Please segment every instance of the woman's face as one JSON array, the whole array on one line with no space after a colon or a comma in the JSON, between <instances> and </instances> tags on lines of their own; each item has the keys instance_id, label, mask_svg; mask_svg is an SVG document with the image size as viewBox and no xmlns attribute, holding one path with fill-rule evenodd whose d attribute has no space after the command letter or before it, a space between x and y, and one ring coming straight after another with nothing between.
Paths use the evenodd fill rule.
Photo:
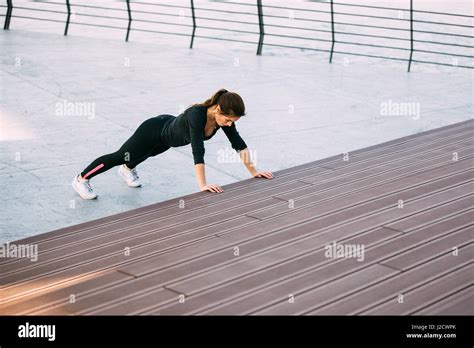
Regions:
<instances>
[{"instance_id":1,"label":"woman's face","mask_svg":"<svg viewBox=\"0 0 474 348\"><path fill-rule=\"evenodd\" d=\"M216 115L215 119L217 124L222 127L229 126L231 126L233 122L235 122L241 118L239 116L235 116L227 115L223 114L219 106L218 106L216 110Z\"/></svg>"}]
</instances>

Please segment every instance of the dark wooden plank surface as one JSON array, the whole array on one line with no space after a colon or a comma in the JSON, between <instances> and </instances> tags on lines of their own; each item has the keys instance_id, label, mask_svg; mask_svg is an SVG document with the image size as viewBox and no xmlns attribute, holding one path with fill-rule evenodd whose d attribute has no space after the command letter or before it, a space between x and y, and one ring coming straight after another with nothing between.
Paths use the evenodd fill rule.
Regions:
<instances>
[{"instance_id":1,"label":"dark wooden plank surface","mask_svg":"<svg viewBox=\"0 0 474 348\"><path fill-rule=\"evenodd\" d=\"M273 180L251 178L225 186L222 194L200 192L17 241L16 244L36 244L39 250L38 261L13 258L0 258L0 314L213 314L272 314L428 314L432 313L473 314L467 303L473 298L470 294L473 252L474 174L474 120L464 122L410 136L275 172ZM364 247L364 255L330 258L325 248L334 244ZM405 302L397 302L401 293Z\"/></svg>"},{"instance_id":2,"label":"dark wooden plank surface","mask_svg":"<svg viewBox=\"0 0 474 348\"><path fill-rule=\"evenodd\" d=\"M454 294L437 301L433 304L426 307L421 310L413 312L417 315L425 315L429 314L434 315L458 315L462 313L466 313L467 308L467 314L472 315L472 309L474 301L474 286L472 285Z\"/></svg>"}]
</instances>

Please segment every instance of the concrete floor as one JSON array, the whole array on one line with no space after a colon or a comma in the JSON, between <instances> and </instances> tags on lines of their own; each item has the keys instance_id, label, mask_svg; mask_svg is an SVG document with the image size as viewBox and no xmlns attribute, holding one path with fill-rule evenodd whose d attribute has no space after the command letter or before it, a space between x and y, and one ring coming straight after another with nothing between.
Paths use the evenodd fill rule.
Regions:
<instances>
[{"instance_id":1,"label":"concrete floor","mask_svg":"<svg viewBox=\"0 0 474 348\"><path fill-rule=\"evenodd\" d=\"M0 31L1 52L0 81L1 124L0 133L0 178L4 203L0 209L0 244L191 193L198 190L190 146L174 148L141 164L138 168L144 187L137 189L128 188L118 176L115 168L90 180L100 199L93 201L82 201L71 187L72 178L98 156L115 151L146 118L165 113L178 115L182 109L193 103L203 101L221 87L240 93L247 105L247 115L237 122L237 128L249 147L259 170L274 171L469 119L473 115L472 92L473 72L459 68L416 70L407 74L406 64L385 61L379 65L369 58L350 61L345 65L342 57L336 57L333 65L307 55L273 55L255 56L253 50L230 50L223 45L171 48L163 45L50 34L18 30ZM207 182L223 185L250 177L243 165L234 160L231 148L224 134L220 132L206 144ZM72 114L58 111L66 103L89 107L90 115L76 109ZM396 108L405 105L416 106L418 113L397 115ZM392 112L383 112L387 105Z\"/></svg>"}]
</instances>

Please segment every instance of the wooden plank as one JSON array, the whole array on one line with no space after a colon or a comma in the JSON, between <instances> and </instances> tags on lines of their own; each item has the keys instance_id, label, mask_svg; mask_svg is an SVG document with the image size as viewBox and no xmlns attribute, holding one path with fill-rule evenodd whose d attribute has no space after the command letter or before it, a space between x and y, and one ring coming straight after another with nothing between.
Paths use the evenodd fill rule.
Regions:
<instances>
[{"instance_id":1,"label":"wooden plank","mask_svg":"<svg viewBox=\"0 0 474 348\"><path fill-rule=\"evenodd\" d=\"M183 218L183 212L187 213L192 212L196 215L201 214L197 212L192 211L204 207L210 209L214 206L214 210L223 203L231 203L233 199L241 198L243 203L254 197L260 200L265 199L265 195L270 196L279 190L291 190L297 187L309 186L309 184L298 181L289 182L274 180L271 181L267 180L267 186L259 193L250 185L238 193L246 193L235 198L229 197L230 191L219 195L207 194L204 192L199 192L205 196L198 200L185 200L186 196L173 200L174 204L169 204L165 207L161 207L149 212L144 212L130 216L129 212L113 215L114 219L99 219L77 225L82 228L73 232L68 228L58 230L58 233L47 233L40 235L43 237L36 236L22 240L23 242L34 243L38 244L41 250L46 251L48 243L53 243L52 248L59 246L63 246L76 241L83 241L87 239L86 237L96 238L102 233L106 234L116 230L128 228L134 221L138 226L144 221L150 221L150 217L156 218L156 222L161 218L173 218L178 221ZM0 262L0 265L14 261L12 259ZM185 210L180 205L180 201L185 201ZM319 168L316 170L328 170Z\"/></svg>"},{"instance_id":2,"label":"wooden plank","mask_svg":"<svg viewBox=\"0 0 474 348\"><path fill-rule=\"evenodd\" d=\"M244 258L244 260L232 264L195 277L191 279L173 284L167 284L168 288L174 289L178 292L188 294L203 289L203 287L209 287L216 283L218 280L222 282L231 279L240 277L244 275L243 269L247 274L269 266L269 263L276 263L289 255L295 255L296 251L301 251L301 246L295 250L290 247L291 236L295 233L290 234L279 234L275 236L282 236L283 240L280 239L280 244L284 245L283 254L281 252L274 257L264 256L258 263L259 258L253 259ZM320 246L320 238L316 239L315 246L311 242L311 238L299 241L303 246L303 251L305 246L311 250ZM257 249L264 249L268 248L268 238L255 241L258 245ZM245 248L242 244L241 250L244 254ZM271 243L272 248L275 248L275 244ZM464 215L458 215L461 220ZM413 219L417 219L416 215Z\"/></svg>"},{"instance_id":3,"label":"wooden plank","mask_svg":"<svg viewBox=\"0 0 474 348\"><path fill-rule=\"evenodd\" d=\"M415 232L393 238L372 248L366 248L364 262L359 262L353 258L333 261L318 268L318 261L305 265L298 264L299 269L311 269L300 274L288 272L284 272L284 275L271 269L267 269L263 272L249 272L245 276L241 274L234 274L231 282L229 278L224 284L232 288L233 296L229 296L229 290L225 291L226 298L220 298L217 291L220 287L219 283L205 284L203 277L182 282L172 285L167 285L168 288L189 296L187 309L192 308L193 312L185 312L193 315L194 311L209 314L249 314L272 303L267 301L269 297L275 301L287 297L289 289L297 289L303 292L315 287L319 284L327 282L365 267L420 244L424 243L429 240L458 229L470 221L465 213L462 217L449 219ZM179 313L187 308L172 306L157 308L153 311L145 312L149 314L159 312L163 314ZM207 306L221 304L213 310L201 311L205 308L194 308L190 307L200 296L206 296L206 300L203 301ZM320 261L326 258L324 249L315 252ZM206 278L211 282L217 276L214 274ZM266 280L267 284L262 285L262 280ZM201 294L205 288L209 290ZM311 268L316 263L316 269ZM277 265L280 270L282 265ZM250 286L249 283L258 285ZM238 299L233 302L233 297Z\"/></svg>"},{"instance_id":4,"label":"wooden plank","mask_svg":"<svg viewBox=\"0 0 474 348\"><path fill-rule=\"evenodd\" d=\"M317 249L321 249L321 244L306 240L287 247L283 246L280 248L271 248L252 257L246 257L232 263L197 274L192 274L188 273L186 278L185 283L191 281L194 287L193 292L204 290L210 287L215 289L218 283L225 283L234 278L241 278L258 271L260 278L256 281L261 282L266 279L287 274L299 273L308 269L308 264L311 269L320 264L329 262L322 252L311 257L310 253ZM355 241L377 243L393 236L395 232L387 230L385 231L378 231L360 236L356 236ZM180 310L186 310L197 303L193 300L183 304L175 304L180 312L174 312L175 308L167 310L159 314L182 314ZM144 302L140 300L135 310L138 313L156 308L156 304L150 301ZM165 287L188 297L188 292L180 291L173 283L169 282ZM122 307L122 303L117 303L115 307L117 311ZM130 302L135 302L134 297L129 299ZM208 283L200 282L204 278ZM210 264L206 265L209 269ZM331 237L327 235L328 240ZM174 272L174 270L166 273Z\"/></svg>"},{"instance_id":5,"label":"wooden plank","mask_svg":"<svg viewBox=\"0 0 474 348\"><path fill-rule=\"evenodd\" d=\"M454 248L458 248L472 241L472 237L474 232L474 226L468 226L444 237L425 244L419 247L414 248L409 251L396 256L381 262L384 265L396 269L404 271L437 256L438 255L443 253L452 252Z\"/></svg>"},{"instance_id":6,"label":"wooden plank","mask_svg":"<svg viewBox=\"0 0 474 348\"><path fill-rule=\"evenodd\" d=\"M53 278L55 281L49 281L49 279L28 283L26 285L20 284L17 288L18 292L10 292L4 289L0 290L1 305L8 305L13 301L20 300L26 294L34 296L37 294L53 291L69 286L73 286L86 281L100 277L104 274L111 271L91 271L89 272L85 272L74 277L59 277ZM24 291L24 287L28 288L28 291Z\"/></svg>"},{"instance_id":7,"label":"wooden plank","mask_svg":"<svg viewBox=\"0 0 474 348\"><path fill-rule=\"evenodd\" d=\"M472 282L472 276L474 273L474 268L472 264L468 264L439 278L421 286L409 292L403 293L403 302L399 304L398 297L365 311L361 312L362 315L409 315L431 304L437 303L441 299L455 293L460 290L467 288ZM473 306L470 308L465 308L462 314L467 315L472 315Z\"/></svg>"},{"instance_id":8,"label":"wooden plank","mask_svg":"<svg viewBox=\"0 0 474 348\"><path fill-rule=\"evenodd\" d=\"M434 149L427 144L426 151L418 152L420 151L413 152L413 149L409 149L409 154L402 156L399 154L392 154L383 158L377 158L371 161L365 161L347 164L345 167L326 172L317 173L298 179L303 182L312 183L329 182L337 180L342 180L348 176L357 175L361 173L372 174L379 174L383 172L389 173L396 169L406 168L406 171L418 171L421 165L426 166L430 165L435 166L445 163L451 163L453 160L453 153L456 151L459 159L470 156L473 151L473 144L468 144L464 141L455 145L451 144L445 147L438 149Z\"/></svg>"},{"instance_id":9,"label":"wooden plank","mask_svg":"<svg viewBox=\"0 0 474 348\"><path fill-rule=\"evenodd\" d=\"M407 232L438 220L454 214L458 214L459 212L474 208L472 192L474 194L474 185L470 185L466 190L470 194L444 205L439 206L435 208L429 209L418 215L416 217L408 216L391 223L384 225L384 227L403 232Z\"/></svg>"},{"instance_id":10,"label":"wooden plank","mask_svg":"<svg viewBox=\"0 0 474 348\"><path fill-rule=\"evenodd\" d=\"M167 248L176 247L203 239L212 237L223 230L232 228L236 225L244 226L259 221L255 219L245 216L238 216L233 219L214 224L210 226L191 226L187 228L186 224L164 228L159 223L141 226L136 228L132 227L128 230L123 231L123 235L121 234L117 235L115 241L111 236L107 243L103 239L101 244L97 245L95 248L85 243L69 247L65 250L61 249L57 250L55 254L44 252L40 249L41 253L36 263L32 265L18 261L14 263L10 263L1 266L3 276L17 272L18 269L25 270L38 267L40 265L44 265L53 261L58 261L69 257L100 248L104 251L104 257L107 253L105 247L110 246L113 253L117 251L116 243L120 242L129 247L138 246L152 242L158 243L162 243L163 251Z\"/></svg>"},{"instance_id":11,"label":"wooden plank","mask_svg":"<svg viewBox=\"0 0 474 348\"><path fill-rule=\"evenodd\" d=\"M337 279L329 283L324 284L308 292L293 294L293 302L289 302L289 296L278 301L274 304L251 313L255 315L298 315L303 313L308 309L327 302L329 300L347 295L352 294L373 284L383 281L400 272L386 267L380 268L379 265L373 265L366 268L359 270ZM295 286L294 290L299 292L299 288ZM290 293L292 288L288 289Z\"/></svg>"},{"instance_id":12,"label":"wooden plank","mask_svg":"<svg viewBox=\"0 0 474 348\"><path fill-rule=\"evenodd\" d=\"M336 186L330 189L323 189L328 186L324 184L319 185L315 185L318 189L307 188L306 192L311 191L316 191L316 194L310 194L307 196L293 196L291 199L291 194L284 196L283 198L293 203L293 206L297 209L308 206L314 205L315 202L319 204L348 194L356 195L360 192L362 196L371 191L363 192L367 190L380 187L381 183L369 178L370 179L360 181L357 185L351 182L350 185L342 186ZM262 220L270 218L281 213L285 204L278 205L262 209L249 215L258 218ZM403 182L387 180L386 182L391 186L385 185L383 186L403 189ZM409 177L403 180L404 182L408 182L412 181ZM403 198L405 205L407 200L407 199ZM400 193L401 199L404 193ZM282 199L282 195L277 197ZM289 207L289 202L285 205ZM395 185L399 182L400 186ZM472 193L473 189L469 188ZM471 186L474 185L471 181Z\"/></svg>"},{"instance_id":13,"label":"wooden plank","mask_svg":"<svg viewBox=\"0 0 474 348\"><path fill-rule=\"evenodd\" d=\"M356 158L361 159L361 158L387 152L393 152L405 148L412 148L420 144L425 144L434 141L439 141L440 138L446 138L458 134L467 130L474 130L474 123L471 119L466 122L463 122L418 133L384 142L360 149L350 151L350 157L354 159ZM281 176L291 172L303 170L309 168L311 163L324 167L334 162L340 162L343 158L343 154L338 154L333 156L313 162L294 167L281 170L275 173ZM234 183L230 185L235 185L238 183Z\"/></svg>"},{"instance_id":14,"label":"wooden plank","mask_svg":"<svg viewBox=\"0 0 474 348\"><path fill-rule=\"evenodd\" d=\"M216 240L209 241L204 245L198 245L192 249L184 249L167 256L150 259L148 262L139 262L133 265L120 268L125 272L139 276L156 270L156 264L170 266L175 263L208 254L210 250L227 249L232 251L232 248L245 242L277 231L281 231L296 224L292 221L297 221L298 228L302 228L308 224L313 220L317 221L313 227L313 231L328 227L335 224L339 224L348 219L343 216L356 216L359 220L361 216L368 214L373 214L383 208L392 208L395 212L395 216L402 216L409 211L407 210L400 212L400 209L393 207L396 200L388 196L384 196L385 206L374 200L373 195L367 194L367 203L361 204L357 197L353 198L349 195L337 201L328 202L318 208L318 214L313 208L299 210L292 213L291 220L287 220L287 216L282 216L263 222L256 224L250 231L244 228L234 230L231 234L224 235ZM412 190L413 199L424 194L436 190L438 183L442 188L442 181L433 184L426 183ZM472 177L472 173L463 173L458 175L460 181L468 179ZM320 219L323 216L335 210L337 212L324 219ZM351 209L347 211L340 208L348 205ZM405 191L405 198L408 199L408 193ZM314 217L308 220L308 214Z\"/></svg>"},{"instance_id":15,"label":"wooden plank","mask_svg":"<svg viewBox=\"0 0 474 348\"><path fill-rule=\"evenodd\" d=\"M172 301L179 303L179 295L174 292L164 288L161 288L156 291L152 293L148 293L145 299L148 301L152 301L157 304L164 303L168 303ZM108 315L125 314L132 315L134 314L132 304L129 302L122 302L123 307L122 307L124 311L119 313L114 311L112 307L112 309L103 308L99 311L90 313L96 315ZM68 311L69 306L65 304L42 310L35 313L37 315L54 315L59 311ZM137 300L145 298L137 296ZM75 302L80 306L81 302Z\"/></svg>"},{"instance_id":16,"label":"wooden plank","mask_svg":"<svg viewBox=\"0 0 474 348\"><path fill-rule=\"evenodd\" d=\"M216 261L222 264L234 262L236 258L230 250L229 252L218 254L219 258L213 257L210 259L198 260L188 263L182 263L172 268L167 268L160 272L156 273L152 276L138 278L121 285L119 289L114 289L113 295L103 292L99 294L93 294L83 301L84 308L97 307L97 303L104 304L107 302L117 303L115 310L119 310L123 302L135 303L135 298L139 297L138 304L142 305L146 300L141 299L141 295L145 289L147 293L155 291L159 287L163 286L180 277L186 279L202 273L207 269L216 267ZM288 254L288 248L268 248L266 255L264 250L259 250L257 245L253 245L258 258L271 259L278 259L280 264L290 257L295 257L311 249L309 243L303 241L288 247L292 250ZM374 243L389 238L397 233L387 229L384 233L377 232L373 235L362 235L355 238L361 242ZM68 309L72 311L81 311L76 304L68 305ZM320 243L312 247L320 248ZM294 271L301 270L298 266ZM246 252L252 250L245 248ZM149 304L154 305L151 301ZM328 261L324 258L323 261Z\"/></svg>"},{"instance_id":17,"label":"wooden plank","mask_svg":"<svg viewBox=\"0 0 474 348\"><path fill-rule=\"evenodd\" d=\"M451 159L440 163L438 156L423 162L415 161L415 164L410 164L413 160L409 160L407 165L399 167L388 164L380 164L375 171L371 168L355 172L349 171L341 175L337 171L331 174L326 181L321 176L315 181L313 186L306 187L305 189L296 190L283 194L273 196L283 200L293 199L300 205L311 203L311 199L315 193L326 191L328 186L336 190L344 189L350 191L354 191L360 187L363 188L382 184L388 182L402 179L402 178L421 173L441 167L446 164L452 163Z\"/></svg>"},{"instance_id":18,"label":"wooden plank","mask_svg":"<svg viewBox=\"0 0 474 348\"><path fill-rule=\"evenodd\" d=\"M144 291L150 291L157 287L163 286L168 283L200 273L211 267L233 261L236 257L228 250L211 254L202 258L194 259L188 262L184 261L173 267L169 267L146 276L140 277L129 282L122 284L109 296L102 294L99 300L94 292L89 296L76 291L82 299L82 303L87 309L88 305L92 308L100 303L123 301L132 298L134 293L138 293ZM355 240L358 243L367 244L376 242L372 239L363 239L367 236L371 236L372 229L386 221L389 221L400 216L399 209L391 209L390 213L363 218L355 223L327 229L320 229L321 233L325 233L327 235L319 237L319 245L337 240L345 240L353 234L359 234ZM412 202L407 208L411 213L425 209L431 206L449 201L465 191L465 187L459 186ZM397 234L395 231L383 229L374 234L379 240L383 240ZM250 245L245 247L245 255L249 255L253 253L266 252L262 250L254 248ZM312 264L316 262L315 259L308 258L307 263ZM80 309L75 308L71 308L71 311L80 311ZM308 229L306 233L311 233L312 229ZM42 300L47 303L47 298ZM318 237L314 235L313 239ZM286 272L292 272L290 269Z\"/></svg>"},{"instance_id":19,"label":"wooden plank","mask_svg":"<svg viewBox=\"0 0 474 348\"><path fill-rule=\"evenodd\" d=\"M235 295L235 291L243 291L239 286L232 289L227 284L223 287L217 286L212 286L212 291L204 293L198 296L192 294L188 295L182 292L177 292L183 294L187 297L185 303L163 303L157 304L152 301L148 301L137 303L133 313L144 314L176 315L185 314L191 314L198 309L208 306L216 302L225 301ZM251 276L254 282L261 285L263 281L271 278L284 276L284 271L280 267L288 268L288 265L281 265L263 273L259 273L257 277ZM388 268L375 267L363 275L370 277L375 275L379 276L381 271L391 273L395 273L398 271ZM294 272L302 271L297 268L298 264L303 266L303 263L292 262L291 265ZM122 303L115 304L116 313L123 313ZM312 281L308 280L308 285L313 285ZM320 263L328 260L321 258ZM129 300L135 303L135 298ZM177 290L171 285L170 289ZM241 278L248 281L248 277ZM238 311L232 314L239 314Z\"/></svg>"},{"instance_id":20,"label":"wooden plank","mask_svg":"<svg viewBox=\"0 0 474 348\"><path fill-rule=\"evenodd\" d=\"M349 152L352 158L358 157L359 155L374 154L389 149L389 151L395 151L401 148L408 147L413 147L421 143L426 143L434 139L435 141L440 138L444 138L468 130L474 129L474 122L471 120L467 120L459 123L426 131L395 139L363 148L355 150ZM344 154L339 154L320 160L310 163L317 163L318 165L326 167L327 163L342 160ZM292 171L293 168L298 171L308 167L309 163L298 166L281 170L275 173L282 175Z\"/></svg>"},{"instance_id":21,"label":"wooden plank","mask_svg":"<svg viewBox=\"0 0 474 348\"><path fill-rule=\"evenodd\" d=\"M305 173L298 180L311 183L324 181L326 179L331 179L335 174L346 173L354 174L359 169L376 168L382 163L396 167L399 161L409 162L409 158L415 159L425 160L435 156L439 156L440 161L451 161L453 156L452 152L457 151L459 158L471 154L474 141L470 137L472 130L466 131L462 134L456 133L450 138L441 138L442 142L437 141L428 143L424 142L417 146L411 143L400 145L395 152L394 148L386 148L375 153L370 152L356 155L356 161L352 156L350 161L343 161L342 157L336 160L324 164L324 168L330 168L342 161L344 164L344 168L334 169L334 172L329 171L325 173L323 172L315 174Z\"/></svg>"},{"instance_id":22,"label":"wooden plank","mask_svg":"<svg viewBox=\"0 0 474 348\"><path fill-rule=\"evenodd\" d=\"M382 283L359 292L351 296L345 297L318 308L309 309L306 314L315 315L325 315L356 314L391 299L398 298L398 295L405 293L423 284L428 283L444 274L448 274L454 270L473 261L471 256L474 251L474 245L470 244L461 248L458 258L450 254L445 254L424 264L402 273Z\"/></svg>"},{"instance_id":23,"label":"wooden plank","mask_svg":"<svg viewBox=\"0 0 474 348\"><path fill-rule=\"evenodd\" d=\"M340 170L344 168L340 166L350 167L358 164L362 162L373 163L378 163L390 161L399 158L404 159L408 157L432 151L437 152L452 148L456 149L464 147L472 146L473 142L470 138L473 131L471 128L447 135L440 135L429 141L420 141L401 144L396 147L379 149L378 151L374 151L353 156L350 154L345 158L341 156L338 161L332 161L324 164L322 167Z\"/></svg>"},{"instance_id":24,"label":"wooden plank","mask_svg":"<svg viewBox=\"0 0 474 348\"><path fill-rule=\"evenodd\" d=\"M269 292L276 298L283 296L282 291L289 287L298 288L299 279L291 279L290 283L280 281L270 288L266 287L258 292L253 291L251 295L237 301L232 305L226 305L214 311L204 312L210 314L228 314L237 310L241 313L249 314L261 306L263 302L262 295L267 296ZM368 265L372 262L378 262L381 258L385 258L386 255L390 255L401 251L405 248L409 248L413 245L423 242L423 238L429 238L429 230L424 230L418 232L405 237L395 238L387 242L377 246L372 250L366 250L366 257L364 261L364 266ZM331 269L332 274L340 275L351 262L353 267L349 267L348 271L354 272L357 264L351 260L344 260L344 261L333 264L323 268L319 273L323 272L327 269ZM319 275L317 271L311 278L316 285L322 279L328 280L324 276ZM437 226L442 228L443 226Z\"/></svg>"},{"instance_id":25,"label":"wooden plank","mask_svg":"<svg viewBox=\"0 0 474 348\"><path fill-rule=\"evenodd\" d=\"M44 243L40 243L38 247L41 252L41 257L35 266L42 262L62 257L69 257L74 254L81 253L85 250L113 245L118 241L125 241L143 236L147 239L151 232L155 238L166 237L179 231L186 231L192 228L203 226L211 226L215 224L233 220L241 215L259 208L281 202L280 200L272 198L272 194L305 186L310 186L310 184L299 182L293 182L286 185L276 187L267 191L269 197L257 195L253 196L246 196L237 200L228 200L219 204L219 210L216 214L216 205L205 205L197 209L181 208L177 206L158 213L152 216L142 216L117 223L118 224L97 227L76 235L59 238ZM18 260L18 267L28 267L27 260ZM234 223L239 225L239 220Z\"/></svg>"},{"instance_id":26,"label":"wooden plank","mask_svg":"<svg viewBox=\"0 0 474 348\"><path fill-rule=\"evenodd\" d=\"M468 287L431 305L424 308L413 313L415 315L447 315L445 316L454 315L472 315L473 311L474 295L474 287L472 285Z\"/></svg>"},{"instance_id":27,"label":"wooden plank","mask_svg":"<svg viewBox=\"0 0 474 348\"><path fill-rule=\"evenodd\" d=\"M66 284L58 286L52 289L47 289L33 293L27 296L23 296L7 302L0 305L0 315L27 315L36 314L39 310L69 303L71 299L71 295L74 295L74 299L79 301L84 294L110 287L116 284L120 284L135 277L128 275L121 272L109 271L109 272L89 278L73 284ZM68 313L72 313L70 310Z\"/></svg>"},{"instance_id":28,"label":"wooden plank","mask_svg":"<svg viewBox=\"0 0 474 348\"><path fill-rule=\"evenodd\" d=\"M95 259L90 260L80 260L81 264L58 271L58 265L52 264L48 264L44 266L48 270L42 269L39 273L38 268L33 271L29 269L22 273L19 272L14 275L7 276L0 279L5 283L11 283L15 281L21 285L16 286L12 285L5 288L4 293L6 297L16 295L18 291L25 292L31 291L37 288L38 281L33 278L40 278L49 284L49 280L66 276L68 278L82 275L83 273L94 272L110 267L132 262L144 256L140 251L149 250L146 255L157 253L155 245L145 245L142 250L135 251L131 256L124 255L123 246L117 247L115 255L104 258L99 249L94 251L97 255ZM296 221L306 221L310 219L305 211L301 216L301 211L293 213L294 220L287 220L286 224L294 225ZM245 231L239 234L238 239L241 240L245 233L255 239L255 229L259 229L262 226L263 233L268 233L268 228L264 228L263 224L257 224L254 229ZM207 254L209 253L211 242L201 243L205 248ZM281 218L270 221L270 223L278 222L275 227L281 229ZM146 264L147 269L154 264L151 260L147 259ZM369 203L369 209L373 209L374 200ZM30 277L30 281L20 277L26 275ZM193 249L193 253L201 247L197 245ZM359 203L354 210L363 208ZM218 243L226 243L221 237ZM231 242L230 248L235 244ZM368 196L373 199L373 195ZM96 261L101 259L101 263ZM356 216L361 215L357 213Z\"/></svg>"},{"instance_id":29,"label":"wooden plank","mask_svg":"<svg viewBox=\"0 0 474 348\"><path fill-rule=\"evenodd\" d=\"M402 178L395 180L383 182L374 182L373 179L369 179L355 183L350 186L329 186L329 189L325 188L324 184L308 188L304 191L310 193L297 197L293 196L293 201L290 201L260 209L252 213L246 215L262 220L269 219L291 211L296 211L302 209L311 209L314 205L314 209L320 211L321 206L325 207L339 201L341 197L348 201L352 201L348 197L359 197L359 204L365 200L362 199L371 200L378 198L382 193L387 195L389 191L393 195L398 194L396 202L401 198L406 201L410 198L401 192L412 187L418 186L422 183L426 184L434 180L439 182L445 178L451 182L456 183L458 177L452 174L459 173L457 169L461 171L471 168L469 161L462 161L462 166L456 166L452 165L436 168L413 175L409 173L405 174ZM283 200L289 196L274 196ZM293 202L292 206L287 202ZM340 205L341 208L346 205Z\"/></svg>"},{"instance_id":30,"label":"wooden plank","mask_svg":"<svg viewBox=\"0 0 474 348\"><path fill-rule=\"evenodd\" d=\"M405 158L411 155L425 152L427 154L430 150L441 150L448 146L467 142L468 144L472 145L469 139L472 134L472 130L468 129L449 136L441 136L436 138L432 141L416 144L410 143L404 145L411 145L408 147L397 148L396 150L389 148L384 152L377 153L377 156L372 155L369 159L371 163L379 162L379 163L396 158ZM342 159L336 163L332 162L323 165L325 168L341 170L348 168L357 163L361 160L356 156L355 161L349 153L345 161Z\"/></svg>"}]
</instances>

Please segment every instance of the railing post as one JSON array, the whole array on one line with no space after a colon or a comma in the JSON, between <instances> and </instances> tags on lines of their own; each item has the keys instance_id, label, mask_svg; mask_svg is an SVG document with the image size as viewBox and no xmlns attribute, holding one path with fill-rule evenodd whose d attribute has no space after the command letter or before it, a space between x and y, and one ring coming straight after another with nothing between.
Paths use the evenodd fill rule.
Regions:
<instances>
[{"instance_id":1,"label":"railing post","mask_svg":"<svg viewBox=\"0 0 474 348\"><path fill-rule=\"evenodd\" d=\"M259 39L257 51L257 55L261 55L263 45L264 33L263 11L262 8L262 0L257 0L258 17L259 21Z\"/></svg>"},{"instance_id":2,"label":"railing post","mask_svg":"<svg viewBox=\"0 0 474 348\"><path fill-rule=\"evenodd\" d=\"M70 21L71 12L70 5L70 1L68 0L66 0L67 12L68 13L66 23L64 32L64 36L67 36L68 32L68 29Z\"/></svg>"},{"instance_id":3,"label":"railing post","mask_svg":"<svg viewBox=\"0 0 474 348\"><path fill-rule=\"evenodd\" d=\"M332 63L333 53L334 53L335 39L334 20L334 13L333 4L333 0L330 1L331 15L331 21L332 39L332 45L330 54L329 63Z\"/></svg>"},{"instance_id":4,"label":"railing post","mask_svg":"<svg viewBox=\"0 0 474 348\"><path fill-rule=\"evenodd\" d=\"M190 0L191 9L193 24L193 29L191 37L190 47L188 48L192 49L193 48L194 36L195 38L196 24L195 14L194 1L192 0Z\"/></svg>"},{"instance_id":5,"label":"railing post","mask_svg":"<svg viewBox=\"0 0 474 348\"><path fill-rule=\"evenodd\" d=\"M12 13L13 7L12 0L7 0L7 12L5 16L4 29L5 30L9 30Z\"/></svg>"},{"instance_id":6,"label":"railing post","mask_svg":"<svg viewBox=\"0 0 474 348\"><path fill-rule=\"evenodd\" d=\"M131 27L132 19L130 3L130 0L126 0L128 16L128 27L127 29L126 40L124 41L128 42L129 38L130 31Z\"/></svg>"},{"instance_id":7,"label":"railing post","mask_svg":"<svg viewBox=\"0 0 474 348\"><path fill-rule=\"evenodd\" d=\"M413 0L410 0L410 46L411 44L410 53L408 68L408 72L410 72L412 60L413 52Z\"/></svg>"}]
</instances>

